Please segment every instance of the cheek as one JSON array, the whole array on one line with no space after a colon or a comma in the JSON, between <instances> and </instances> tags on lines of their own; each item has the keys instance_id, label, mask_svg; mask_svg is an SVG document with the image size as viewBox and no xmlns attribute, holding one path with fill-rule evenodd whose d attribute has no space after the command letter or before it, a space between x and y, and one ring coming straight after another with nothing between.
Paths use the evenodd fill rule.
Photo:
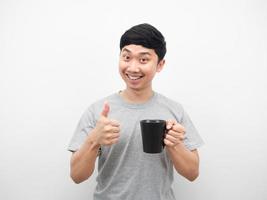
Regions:
<instances>
[{"instance_id":1,"label":"cheek","mask_svg":"<svg viewBox=\"0 0 267 200\"><path fill-rule=\"evenodd\" d=\"M119 70L121 71L124 67L124 65L122 61L120 61L119 64Z\"/></svg>"},{"instance_id":2,"label":"cheek","mask_svg":"<svg viewBox=\"0 0 267 200\"><path fill-rule=\"evenodd\" d=\"M126 67L124 63L120 62L119 63L119 72L122 76L125 71Z\"/></svg>"},{"instance_id":3,"label":"cheek","mask_svg":"<svg viewBox=\"0 0 267 200\"><path fill-rule=\"evenodd\" d=\"M148 76L152 76L153 77L156 72L156 69L154 65L147 65L144 69L143 67L143 72L147 74Z\"/></svg>"}]
</instances>

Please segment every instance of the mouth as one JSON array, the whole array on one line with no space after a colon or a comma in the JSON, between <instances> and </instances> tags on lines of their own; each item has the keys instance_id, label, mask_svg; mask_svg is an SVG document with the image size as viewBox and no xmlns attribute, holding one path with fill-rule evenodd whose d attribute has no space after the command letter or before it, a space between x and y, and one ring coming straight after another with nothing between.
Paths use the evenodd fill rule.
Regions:
<instances>
[{"instance_id":1,"label":"mouth","mask_svg":"<svg viewBox=\"0 0 267 200\"><path fill-rule=\"evenodd\" d=\"M126 74L126 75L129 79L133 81L138 80L144 77L141 75L134 75Z\"/></svg>"}]
</instances>

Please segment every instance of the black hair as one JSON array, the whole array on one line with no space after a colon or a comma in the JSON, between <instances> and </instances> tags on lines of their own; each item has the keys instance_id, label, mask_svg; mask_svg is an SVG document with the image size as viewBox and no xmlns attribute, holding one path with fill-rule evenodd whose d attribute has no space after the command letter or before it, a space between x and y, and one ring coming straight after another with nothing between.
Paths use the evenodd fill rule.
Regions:
<instances>
[{"instance_id":1,"label":"black hair","mask_svg":"<svg viewBox=\"0 0 267 200\"><path fill-rule=\"evenodd\" d=\"M158 57L160 62L163 59L166 53L166 44L165 39L161 32L151 25L146 23L142 24L136 25L131 28L124 33L121 37L120 42L120 49L121 51L124 46L132 44L139 45L140 45L147 48L152 49L154 50Z\"/></svg>"}]
</instances>

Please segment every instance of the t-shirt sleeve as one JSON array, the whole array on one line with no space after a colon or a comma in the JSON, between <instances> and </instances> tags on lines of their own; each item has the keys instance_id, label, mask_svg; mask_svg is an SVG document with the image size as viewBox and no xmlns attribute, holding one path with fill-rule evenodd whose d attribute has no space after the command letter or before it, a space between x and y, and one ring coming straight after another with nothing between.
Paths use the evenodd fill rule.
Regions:
<instances>
[{"instance_id":1,"label":"t-shirt sleeve","mask_svg":"<svg viewBox=\"0 0 267 200\"><path fill-rule=\"evenodd\" d=\"M92 111L89 107L83 114L75 130L72 138L68 146L68 150L72 152L74 152L78 150L83 143L90 132L95 126L96 122L96 121L94 118L94 116Z\"/></svg>"},{"instance_id":2,"label":"t-shirt sleeve","mask_svg":"<svg viewBox=\"0 0 267 200\"><path fill-rule=\"evenodd\" d=\"M183 114L181 120L181 126L182 124L185 128L185 136L184 143L186 147L190 150L192 150L196 149L204 144L204 143L197 130L191 120L188 114L183 110Z\"/></svg>"}]
</instances>

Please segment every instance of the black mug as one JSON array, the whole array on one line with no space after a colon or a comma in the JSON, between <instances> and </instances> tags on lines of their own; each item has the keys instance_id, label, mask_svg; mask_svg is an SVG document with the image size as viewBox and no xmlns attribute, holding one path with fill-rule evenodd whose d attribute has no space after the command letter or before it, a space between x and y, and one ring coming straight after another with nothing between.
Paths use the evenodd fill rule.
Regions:
<instances>
[{"instance_id":1,"label":"black mug","mask_svg":"<svg viewBox=\"0 0 267 200\"><path fill-rule=\"evenodd\" d=\"M143 146L143 151L146 153L161 153L165 145L164 144L164 139L166 131L166 121L164 120L150 119L146 119L140 121L141 130Z\"/></svg>"}]
</instances>

